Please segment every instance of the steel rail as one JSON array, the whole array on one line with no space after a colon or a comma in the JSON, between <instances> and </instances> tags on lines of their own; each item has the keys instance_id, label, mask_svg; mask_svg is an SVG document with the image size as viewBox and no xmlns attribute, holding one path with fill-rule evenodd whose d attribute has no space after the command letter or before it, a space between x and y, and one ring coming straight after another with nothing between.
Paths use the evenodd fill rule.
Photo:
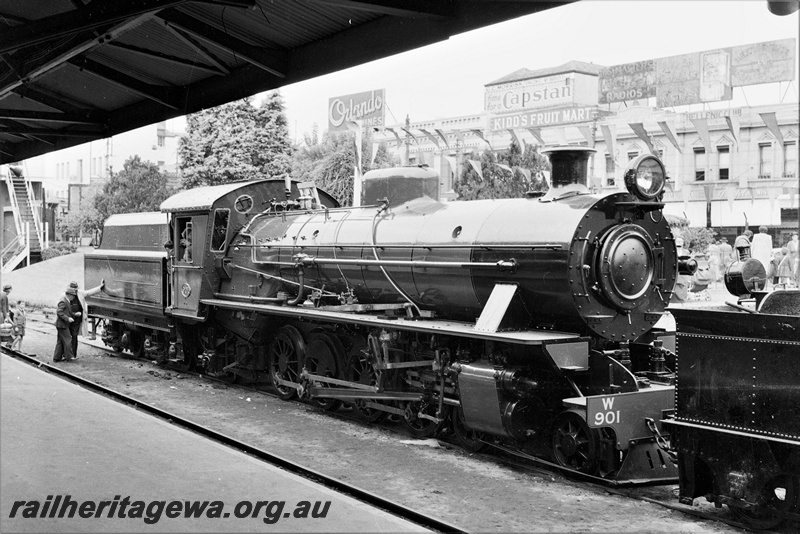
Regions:
<instances>
[{"instance_id":1,"label":"steel rail","mask_svg":"<svg viewBox=\"0 0 800 534\"><path fill-rule=\"evenodd\" d=\"M163 419L175 425L194 432L252 456L323 486L414 523L437 532L456 533L467 533L464 528L425 515L394 501L386 499L366 490L354 486L315 470L305 467L290 460L238 440L231 436L214 430L188 419L149 404L69 372L59 367L51 365L32 356L1 346L0 353L16 358L44 371L80 385L96 393L106 395L116 400Z\"/></svg>"}]
</instances>

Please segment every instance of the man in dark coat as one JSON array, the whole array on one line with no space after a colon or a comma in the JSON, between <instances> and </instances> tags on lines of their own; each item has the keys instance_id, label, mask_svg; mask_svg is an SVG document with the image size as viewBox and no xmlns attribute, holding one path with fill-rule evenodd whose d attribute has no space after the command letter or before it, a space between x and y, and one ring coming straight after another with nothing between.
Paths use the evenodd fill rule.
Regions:
<instances>
[{"instance_id":1,"label":"man in dark coat","mask_svg":"<svg viewBox=\"0 0 800 534\"><path fill-rule=\"evenodd\" d=\"M54 362L73 360L77 354L77 343L86 306L84 296L100 292L104 286L104 280L97 288L84 292L79 292L77 282L71 282L64 294L59 300L57 307L57 315L55 325L57 329L57 341L53 358Z\"/></svg>"}]
</instances>

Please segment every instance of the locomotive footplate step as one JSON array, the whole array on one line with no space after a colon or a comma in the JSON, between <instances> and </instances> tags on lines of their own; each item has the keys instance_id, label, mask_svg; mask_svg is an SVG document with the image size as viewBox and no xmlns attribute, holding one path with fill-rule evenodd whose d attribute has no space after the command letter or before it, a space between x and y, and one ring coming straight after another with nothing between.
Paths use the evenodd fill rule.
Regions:
<instances>
[{"instance_id":1,"label":"locomotive footplate step","mask_svg":"<svg viewBox=\"0 0 800 534\"><path fill-rule=\"evenodd\" d=\"M498 332L484 332L476 330L473 323L434 319L416 320L406 320L402 318L388 319L371 315L355 314L320 309L245 303L219 299L202 299L201 304L217 308L261 312L277 316L314 319L314 320L356 324L365 324L376 327L380 326L394 329L421 332L433 334L444 333L472 338L514 343L526 345L540 345L545 342L560 342L577 340L580 336L574 333L565 332L537 330Z\"/></svg>"}]
</instances>

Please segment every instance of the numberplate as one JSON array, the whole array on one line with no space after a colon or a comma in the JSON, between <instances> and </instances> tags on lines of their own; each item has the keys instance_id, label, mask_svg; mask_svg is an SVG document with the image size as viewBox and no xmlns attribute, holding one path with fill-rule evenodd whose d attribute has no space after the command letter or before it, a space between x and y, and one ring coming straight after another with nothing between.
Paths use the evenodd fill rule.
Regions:
<instances>
[{"instance_id":1,"label":"numberplate","mask_svg":"<svg viewBox=\"0 0 800 534\"><path fill-rule=\"evenodd\" d=\"M664 410L670 410L674 408L674 387L659 387L655 389L645 389L637 392L586 397L586 421L591 428L611 427L616 431L618 448L627 449L629 440L650 437L652 433L647 429L646 419L651 418L658 423Z\"/></svg>"}]
</instances>

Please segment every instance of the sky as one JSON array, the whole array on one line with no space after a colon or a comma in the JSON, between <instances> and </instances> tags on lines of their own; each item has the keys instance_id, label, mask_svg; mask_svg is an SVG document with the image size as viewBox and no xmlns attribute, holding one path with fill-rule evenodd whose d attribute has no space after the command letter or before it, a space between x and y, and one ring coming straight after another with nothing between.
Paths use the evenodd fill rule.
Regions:
<instances>
[{"instance_id":1,"label":"sky","mask_svg":"<svg viewBox=\"0 0 800 534\"><path fill-rule=\"evenodd\" d=\"M377 89L386 89L386 125L400 124L408 114L411 123L483 112L484 85L522 68L533 70L558 66L573 60L608 66L745 44L800 37L800 12L781 17L768 12L766 0L664 1L642 0L609 1L605 0L582 0L576 3L455 36L447 41L281 88L285 103L291 138L297 142L317 124L320 132L327 128L328 98ZM734 101L710 104L712 109L769 103L798 101L798 71L796 67L795 81L734 90Z\"/></svg>"}]
</instances>

